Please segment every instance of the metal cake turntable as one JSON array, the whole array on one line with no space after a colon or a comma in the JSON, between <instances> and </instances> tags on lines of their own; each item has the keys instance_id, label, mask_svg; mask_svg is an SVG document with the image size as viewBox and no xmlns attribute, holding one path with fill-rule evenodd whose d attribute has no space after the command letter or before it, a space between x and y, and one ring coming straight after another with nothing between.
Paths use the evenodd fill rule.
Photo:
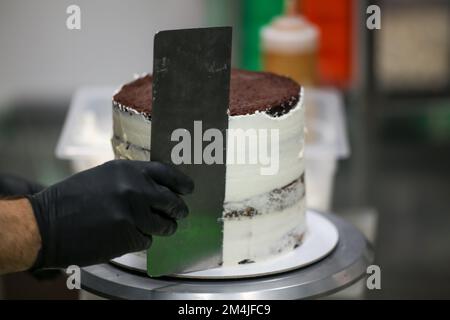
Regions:
<instances>
[{"instance_id":1,"label":"metal cake turntable","mask_svg":"<svg viewBox=\"0 0 450 320\"><path fill-rule=\"evenodd\" d=\"M101 264L83 268L81 279L83 289L103 297L117 299L275 299L299 299L320 297L335 292L352 284L365 275L367 267L372 263L374 255L372 248L361 232L349 223L333 214L323 213L312 210L307 211L308 226L315 224L310 231L316 234L307 236L303 244L312 247L318 240L310 240L320 232L326 235L323 243L318 245L317 250L309 251L309 256L304 252L298 258L297 265L288 264L293 259L285 259L285 264L281 262L267 265L254 263L255 266L247 265L228 270L225 274L213 269L189 274L151 278L139 270L142 269L142 261L136 260L119 260L114 264ZM133 269L126 269L123 265L127 265ZM319 224L325 229L319 231ZM334 238L333 230L337 231ZM273 268L278 264L278 270ZM118 267L117 263L123 264Z\"/></svg>"},{"instance_id":2,"label":"metal cake turntable","mask_svg":"<svg viewBox=\"0 0 450 320\"><path fill-rule=\"evenodd\" d=\"M334 224L318 213L313 211L306 212L306 222L308 227L302 240L302 244L290 252L274 257L272 259L261 262L241 264L234 266L224 266L200 271L169 275L172 277L209 280L214 279L238 279L262 276L289 271L314 263L327 255L334 249L338 242L339 236L338 231ZM144 251L141 253L131 253L115 259L111 262L121 267L145 273L147 272L147 257Z\"/></svg>"}]
</instances>

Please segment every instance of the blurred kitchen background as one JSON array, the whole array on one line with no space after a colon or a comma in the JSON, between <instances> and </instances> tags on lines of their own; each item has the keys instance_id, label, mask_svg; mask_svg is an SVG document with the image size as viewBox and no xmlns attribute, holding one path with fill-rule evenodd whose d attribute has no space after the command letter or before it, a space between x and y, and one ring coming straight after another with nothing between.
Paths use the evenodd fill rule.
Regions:
<instances>
[{"instance_id":1,"label":"blurred kitchen background","mask_svg":"<svg viewBox=\"0 0 450 320\"><path fill-rule=\"evenodd\" d=\"M309 207L334 212L350 220L364 232L376 249L376 262L381 268L382 289L369 291L360 283L333 298L397 299L410 298L450 298L450 6L448 0L307 0L286 2L281 0L128 0L72 0L0 0L0 171L21 175L48 185L110 156L98 154L107 139L93 139L103 136L95 130L109 123L110 91L133 78L133 74L151 72L153 36L158 30L207 26L233 25L233 66L252 70L268 70L290 75L306 85L308 140L306 153ZM80 293L66 290L64 275L57 272L36 277L26 272L0 277L0 298L53 298L76 299ZM71 3L81 7L81 30L68 30L66 9ZM377 5L381 10L381 30L369 30L366 26L369 5ZM60 137L70 104L76 111L66 121L66 137ZM73 132L82 137L75 140ZM89 139L91 146L82 145ZM92 104L86 107L86 99Z\"/></svg>"}]
</instances>

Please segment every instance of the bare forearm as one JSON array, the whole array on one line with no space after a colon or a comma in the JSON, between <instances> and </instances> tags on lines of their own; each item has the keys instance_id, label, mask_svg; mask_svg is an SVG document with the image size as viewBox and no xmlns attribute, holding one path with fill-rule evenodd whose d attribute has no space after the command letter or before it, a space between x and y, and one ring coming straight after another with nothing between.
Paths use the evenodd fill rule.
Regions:
<instances>
[{"instance_id":1,"label":"bare forearm","mask_svg":"<svg viewBox=\"0 0 450 320\"><path fill-rule=\"evenodd\" d=\"M29 269L33 265L41 246L41 239L35 218L29 201L24 198L11 200L0 200L0 274L22 271Z\"/></svg>"}]
</instances>

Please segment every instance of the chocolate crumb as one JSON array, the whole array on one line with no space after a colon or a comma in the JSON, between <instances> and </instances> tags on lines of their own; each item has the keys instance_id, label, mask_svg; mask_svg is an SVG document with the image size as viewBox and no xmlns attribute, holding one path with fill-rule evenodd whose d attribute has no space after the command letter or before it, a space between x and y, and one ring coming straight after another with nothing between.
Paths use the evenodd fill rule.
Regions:
<instances>
[{"instance_id":1,"label":"chocolate crumb","mask_svg":"<svg viewBox=\"0 0 450 320\"><path fill-rule=\"evenodd\" d=\"M238 264L245 264L254 263L254 261L250 259L245 259L240 261L239 260Z\"/></svg>"}]
</instances>

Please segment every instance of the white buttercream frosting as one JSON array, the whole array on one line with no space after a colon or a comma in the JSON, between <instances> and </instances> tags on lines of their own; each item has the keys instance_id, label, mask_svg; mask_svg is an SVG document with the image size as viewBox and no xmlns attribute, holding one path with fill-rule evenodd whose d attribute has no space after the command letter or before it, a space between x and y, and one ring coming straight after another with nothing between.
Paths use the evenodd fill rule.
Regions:
<instances>
[{"instance_id":1,"label":"white buttercream frosting","mask_svg":"<svg viewBox=\"0 0 450 320\"><path fill-rule=\"evenodd\" d=\"M226 220L224 221L223 260L224 265L233 265L248 260L251 262L262 261L292 249L296 246L300 244L302 236L306 228L305 219L305 199L301 198L295 205L280 211L276 211L269 214L258 215L250 218Z\"/></svg>"}]
</instances>

